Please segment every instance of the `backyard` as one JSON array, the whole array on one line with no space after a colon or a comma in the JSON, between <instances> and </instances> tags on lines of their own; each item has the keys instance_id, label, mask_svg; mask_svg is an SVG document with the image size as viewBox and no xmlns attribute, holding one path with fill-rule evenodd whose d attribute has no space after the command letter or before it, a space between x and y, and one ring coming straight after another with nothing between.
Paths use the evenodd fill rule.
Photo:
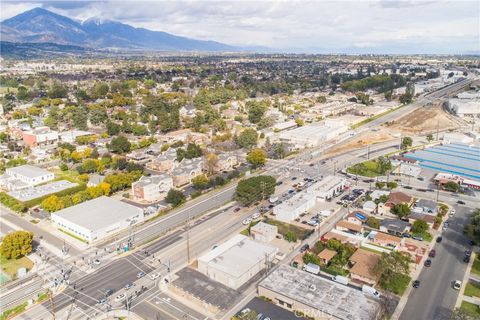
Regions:
<instances>
[{"instance_id":1,"label":"backyard","mask_svg":"<svg viewBox=\"0 0 480 320\"><path fill-rule=\"evenodd\" d=\"M7 259L2 256L0 256L0 263L2 267L2 272L4 273L12 279L16 277L17 270L22 267L24 267L28 270L31 270L33 266L33 262L28 258L27 257L23 257L18 259Z\"/></svg>"},{"instance_id":2,"label":"backyard","mask_svg":"<svg viewBox=\"0 0 480 320\"><path fill-rule=\"evenodd\" d=\"M282 222L273 219L267 218L265 218L264 222L268 224L275 225L278 229L278 233L282 235L285 239L285 237L289 232L295 234L297 238L297 239L302 240L306 239L311 233L312 231L308 229L299 227L297 226Z\"/></svg>"},{"instance_id":3,"label":"backyard","mask_svg":"<svg viewBox=\"0 0 480 320\"><path fill-rule=\"evenodd\" d=\"M385 174L385 172L382 172L381 168L379 165L379 161L376 159L372 160L368 160L354 165L346 169L348 173L362 176L367 177L375 177L380 176Z\"/></svg>"}]
</instances>

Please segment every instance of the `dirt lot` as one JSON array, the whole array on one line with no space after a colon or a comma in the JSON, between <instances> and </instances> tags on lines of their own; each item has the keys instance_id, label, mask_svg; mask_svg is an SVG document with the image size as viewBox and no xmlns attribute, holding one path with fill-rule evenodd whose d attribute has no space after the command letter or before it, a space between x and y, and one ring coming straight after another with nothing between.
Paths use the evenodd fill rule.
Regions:
<instances>
[{"instance_id":1,"label":"dirt lot","mask_svg":"<svg viewBox=\"0 0 480 320\"><path fill-rule=\"evenodd\" d=\"M458 127L458 123L454 119L449 113L442 109L440 105L436 105L436 106L420 108L406 115L390 124L386 124L385 127L391 130L400 131L407 134L410 133L420 133L435 132L437 129L437 125L440 130L453 129Z\"/></svg>"},{"instance_id":2,"label":"dirt lot","mask_svg":"<svg viewBox=\"0 0 480 320\"><path fill-rule=\"evenodd\" d=\"M364 132L358 135L352 140L344 144L337 145L333 148L329 149L326 153L327 156L331 156L337 154L360 148L364 146L386 141L397 139L398 135L394 135L396 130L390 130L382 128L377 131L372 131Z\"/></svg>"}]
</instances>

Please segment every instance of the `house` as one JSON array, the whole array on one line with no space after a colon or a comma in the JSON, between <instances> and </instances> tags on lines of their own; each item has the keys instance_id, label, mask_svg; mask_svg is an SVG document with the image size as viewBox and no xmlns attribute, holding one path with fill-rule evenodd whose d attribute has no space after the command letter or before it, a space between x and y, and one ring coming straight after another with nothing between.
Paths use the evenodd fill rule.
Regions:
<instances>
[{"instance_id":1,"label":"house","mask_svg":"<svg viewBox=\"0 0 480 320\"><path fill-rule=\"evenodd\" d=\"M230 152L226 153L221 153L217 155L218 157L218 161L213 169L214 172L218 172L229 171L233 170L238 164L238 160L236 155L233 153ZM204 162L205 166L204 170L208 171L209 170L207 161L205 160Z\"/></svg>"},{"instance_id":2,"label":"house","mask_svg":"<svg viewBox=\"0 0 480 320\"><path fill-rule=\"evenodd\" d=\"M325 242L331 239L335 239L339 241L344 244L350 244L356 247L359 247L364 240L363 236L361 235L357 235L346 232L341 231L336 229L332 229L332 230L328 232L321 237L321 241Z\"/></svg>"},{"instance_id":3,"label":"house","mask_svg":"<svg viewBox=\"0 0 480 320\"><path fill-rule=\"evenodd\" d=\"M368 239L373 243L382 246L386 247L390 247L395 249L402 246L405 240L404 239L406 238L401 238L393 235L382 232L373 231L369 234Z\"/></svg>"},{"instance_id":4,"label":"house","mask_svg":"<svg viewBox=\"0 0 480 320\"><path fill-rule=\"evenodd\" d=\"M170 172L174 169L175 165L176 157L177 159L176 149L172 148L171 148L166 151L155 158L150 162L146 163L146 167L151 170L156 171L163 173L167 173Z\"/></svg>"},{"instance_id":5,"label":"house","mask_svg":"<svg viewBox=\"0 0 480 320\"><path fill-rule=\"evenodd\" d=\"M360 248L351 256L349 260L350 268L350 275L351 279L360 283L365 284L372 286L376 285L381 275L375 273L375 268L378 263L380 259L380 255Z\"/></svg>"},{"instance_id":6,"label":"house","mask_svg":"<svg viewBox=\"0 0 480 320\"><path fill-rule=\"evenodd\" d=\"M250 228L250 233L254 240L267 243L273 240L276 236L278 232L278 227L274 225L269 224L262 222L257 223L257 224Z\"/></svg>"},{"instance_id":7,"label":"house","mask_svg":"<svg viewBox=\"0 0 480 320\"><path fill-rule=\"evenodd\" d=\"M425 199L420 199L414 204L414 208L413 211L432 215L436 215L437 213L437 202L431 200Z\"/></svg>"},{"instance_id":8,"label":"house","mask_svg":"<svg viewBox=\"0 0 480 320\"><path fill-rule=\"evenodd\" d=\"M79 137L86 136L91 136L94 134L92 133L87 131L79 130L68 130L70 131L66 131L59 133L59 140L63 142L70 143L75 143L77 138Z\"/></svg>"},{"instance_id":9,"label":"house","mask_svg":"<svg viewBox=\"0 0 480 320\"><path fill-rule=\"evenodd\" d=\"M31 147L46 145L51 145L57 143L59 138L58 132L52 130L48 127L44 126L45 127L38 127L34 129L22 133L22 137L25 144Z\"/></svg>"},{"instance_id":10,"label":"house","mask_svg":"<svg viewBox=\"0 0 480 320\"><path fill-rule=\"evenodd\" d=\"M147 163L151 156L144 151L142 150L134 150L126 155L126 158L136 163Z\"/></svg>"},{"instance_id":11,"label":"house","mask_svg":"<svg viewBox=\"0 0 480 320\"><path fill-rule=\"evenodd\" d=\"M382 190L374 190L370 195L370 197L372 200L373 201L380 199L383 196L387 196L387 198L390 194L390 191Z\"/></svg>"},{"instance_id":12,"label":"house","mask_svg":"<svg viewBox=\"0 0 480 320\"><path fill-rule=\"evenodd\" d=\"M194 105L192 104L188 104L183 106L179 109L180 116L183 118L190 118L195 117L196 113L196 109Z\"/></svg>"},{"instance_id":13,"label":"house","mask_svg":"<svg viewBox=\"0 0 480 320\"><path fill-rule=\"evenodd\" d=\"M368 216L365 212L358 210L351 212L346 218L346 220L347 222L359 225L366 223Z\"/></svg>"},{"instance_id":14,"label":"house","mask_svg":"<svg viewBox=\"0 0 480 320\"><path fill-rule=\"evenodd\" d=\"M434 225L436 216L435 215L427 214L426 214L422 212L412 212L408 217L410 225L411 224L418 220L424 220L428 224L430 228Z\"/></svg>"},{"instance_id":15,"label":"house","mask_svg":"<svg viewBox=\"0 0 480 320\"><path fill-rule=\"evenodd\" d=\"M342 220L336 223L336 229L342 231L354 234L361 234L363 231L363 226L358 224L349 222L345 220Z\"/></svg>"},{"instance_id":16,"label":"house","mask_svg":"<svg viewBox=\"0 0 480 320\"><path fill-rule=\"evenodd\" d=\"M367 201L363 204L362 208L365 212L370 213L375 213L377 208L377 204L375 202L371 201Z\"/></svg>"},{"instance_id":17,"label":"house","mask_svg":"<svg viewBox=\"0 0 480 320\"><path fill-rule=\"evenodd\" d=\"M103 182L105 176L100 175L96 174L91 174L90 176L89 174L89 179L87 183L87 187L90 187L95 186Z\"/></svg>"},{"instance_id":18,"label":"house","mask_svg":"<svg viewBox=\"0 0 480 320\"><path fill-rule=\"evenodd\" d=\"M323 265L327 265L330 261L337 253L335 250L331 250L326 248L325 249L321 251L318 255L318 257Z\"/></svg>"},{"instance_id":19,"label":"house","mask_svg":"<svg viewBox=\"0 0 480 320\"><path fill-rule=\"evenodd\" d=\"M6 169L4 175L1 176L0 180L2 185L8 189L6 190L13 191L18 190L30 187L50 181L54 179L54 174L44 169L30 165L24 165Z\"/></svg>"},{"instance_id":20,"label":"house","mask_svg":"<svg viewBox=\"0 0 480 320\"><path fill-rule=\"evenodd\" d=\"M388 199L385 203L386 206L391 208L395 205L404 203L409 205L412 203L413 199L411 196L399 191L397 192L391 192Z\"/></svg>"},{"instance_id":21,"label":"house","mask_svg":"<svg viewBox=\"0 0 480 320\"><path fill-rule=\"evenodd\" d=\"M143 176L136 182L132 183L132 193L135 200L137 200L149 202L153 202L163 200L166 196L169 190L173 188L173 179L167 174L162 174L160 175L154 175L147 177Z\"/></svg>"},{"instance_id":22,"label":"house","mask_svg":"<svg viewBox=\"0 0 480 320\"><path fill-rule=\"evenodd\" d=\"M199 175L203 174L203 169L204 163L203 158L199 158L189 159L184 158L183 160L176 165L175 169L170 173L173 178L173 183L175 187L181 186L190 183L192 179Z\"/></svg>"},{"instance_id":23,"label":"house","mask_svg":"<svg viewBox=\"0 0 480 320\"><path fill-rule=\"evenodd\" d=\"M383 219L380 223L380 231L391 234L396 235L401 235L404 233L408 232L410 230L410 226L409 222L397 219Z\"/></svg>"}]
</instances>

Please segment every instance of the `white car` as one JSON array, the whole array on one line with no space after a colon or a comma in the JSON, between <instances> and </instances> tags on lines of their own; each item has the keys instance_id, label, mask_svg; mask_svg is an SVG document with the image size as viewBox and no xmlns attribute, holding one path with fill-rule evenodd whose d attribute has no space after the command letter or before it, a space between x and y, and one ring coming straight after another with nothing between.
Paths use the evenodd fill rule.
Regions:
<instances>
[{"instance_id":1,"label":"white car","mask_svg":"<svg viewBox=\"0 0 480 320\"><path fill-rule=\"evenodd\" d=\"M258 212L254 212L256 213L252 214L251 218L252 220L257 219L260 217L260 213Z\"/></svg>"},{"instance_id":2,"label":"white car","mask_svg":"<svg viewBox=\"0 0 480 320\"><path fill-rule=\"evenodd\" d=\"M160 274L158 273L153 273L149 275L150 279L154 280L160 277Z\"/></svg>"},{"instance_id":3,"label":"white car","mask_svg":"<svg viewBox=\"0 0 480 320\"><path fill-rule=\"evenodd\" d=\"M457 279L454 283L453 288L456 290L460 290L461 288L462 282L458 280Z\"/></svg>"},{"instance_id":4,"label":"white car","mask_svg":"<svg viewBox=\"0 0 480 320\"><path fill-rule=\"evenodd\" d=\"M249 225L252 221L252 219L250 218L248 218L242 221L243 226L244 225Z\"/></svg>"},{"instance_id":5,"label":"white car","mask_svg":"<svg viewBox=\"0 0 480 320\"><path fill-rule=\"evenodd\" d=\"M119 295L115 297L115 301L118 302L124 300L126 298L126 294L124 293L123 293L119 294Z\"/></svg>"},{"instance_id":6,"label":"white car","mask_svg":"<svg viewBox=\"0 0 480 320\"><path fill-rule=\"evenodd\" d=\"M456 212L455 209L452 209L449 214L449 216L454 216Z\"/></svg>"},{"instance_id":7,"label":"white car","mask_svg":"<svg viewBox=\"0 0 480 320\"><path fill-rule=\"evenodd\" d=\"M94 261L93 259L93 264L97 265L101 265L99 264L101 263L99 259L95 259Z\"/></svg>"}]
</instances>

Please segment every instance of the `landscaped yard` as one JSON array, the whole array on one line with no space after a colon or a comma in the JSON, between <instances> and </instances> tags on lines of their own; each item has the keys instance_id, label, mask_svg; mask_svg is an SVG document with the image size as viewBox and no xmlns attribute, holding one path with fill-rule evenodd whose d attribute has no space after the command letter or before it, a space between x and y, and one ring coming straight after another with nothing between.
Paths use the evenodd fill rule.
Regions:
<instances>
[{"instance_id":1,"label":"landscaped yard","mask_svg":"<svg viewBox=\"0 0 480 320\"><path fill-rule=\"evenodd\" d=\"M347 168L347 172L349 173L367 177L374 177L382 175L380 171L378 166L378 162L375 160L368 160L361 163L354 165L351 167Z\"/></svg>"},{"instance_id":2,"label":"landscaped yard","mask_svg":"<svg viewBox=\"0 0 480 320\"><path fill-rule=\"evenodd\" d=\"M462 302L460 309L461 309L472 316L473 317L478 318L476 319L480 318L480 309L478 305L469 302L463 301Z\"/></svg>"},{"instance_id":3,"label":"landscaped yard","mask_svg":"<svg viewBox=\"0 0 480 320\"><path fill-rule=\"evenodd\" d=\"M472 266L471 272L475 274L480 276L480 255L476 254L475 255L475 259Z\"/></svg>"},{"instance_id":4,"label":"landscaped yard","mask_svg":"<svg viewBox=\"0 0 480 320\"><path fill-rule=\"evenodd\" d=\"M400 274L396 274L392 275L389 282L388 283L384 282L381 279L380 283L380 287L384 289L394 293L400 296L402 296L405 291L411 280L411 277L406 275Z\"/></svg>"},{"instance_id":5,"label":"landscaped yard","mask_svg":"<svg viewBox=\"0 0 480 320\"><path fill-rule=\"evenodd\" d=\"M2 271L6 274L11 278L15 277L18 269L24 266L27 270L31 270L33 266L33 262L29 259L27 257L23 257L15 260L16 259L7 259L3 257L0 256L0 262L2 269Z\"/></svg>"},{"instance_id":6,"label":"landscaped yard","mask_svg":"<svg viewBox=\"0 0 480 320\"><path fill-rule=\"evenodd\" d=\"M472 297L472 296L479 297L480 297L480 285L473 282L468 282L465 289L464 295Z\"/></svg>"},{"instance_id":7,"label":"landscaped yard","mask_svg":"<svg viewBox=\"0 0 480 320\"><path fill-rule=\"evenodd\" d=\"M433 238L431 234L428 232L426 231L422 233L414 233L413 236L417 236L422 237L424 241L431 242Z\"/></svg>"}]
</instances>

